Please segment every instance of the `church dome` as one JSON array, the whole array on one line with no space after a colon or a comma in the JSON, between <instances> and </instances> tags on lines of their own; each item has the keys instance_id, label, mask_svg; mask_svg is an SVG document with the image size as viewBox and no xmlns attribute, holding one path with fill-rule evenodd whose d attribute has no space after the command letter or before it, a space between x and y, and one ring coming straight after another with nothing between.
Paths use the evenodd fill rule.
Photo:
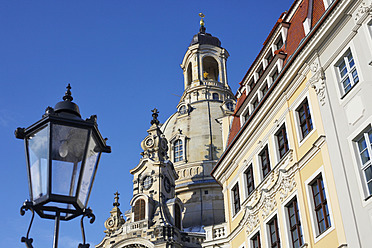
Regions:
<instances>
[{"instance_id":1,"label":"church dome","mask_svg":"<svg viewBox=\"0 0 372 248\"><path fill-rule=\"evenodd\" d=\"M221 47L221 43L219 39L218 38L213 36L210 34L205 32L206 28L203 26L201 26L199 31L200 32L195 35L194 36L190 44L190 46L197 44L204 45L202 44L206 44Z\"/></svg>"}]
</instances>

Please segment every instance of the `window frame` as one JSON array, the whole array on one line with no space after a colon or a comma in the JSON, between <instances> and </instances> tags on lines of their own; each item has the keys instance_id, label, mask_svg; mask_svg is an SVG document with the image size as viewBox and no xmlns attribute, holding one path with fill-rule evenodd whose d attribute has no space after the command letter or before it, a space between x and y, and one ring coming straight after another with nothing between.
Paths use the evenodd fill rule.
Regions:
<instances>
[{"instance_id":1,"label":"window frame","mask_svg":"<svg viewBox=\"0 0 372 248\"><path fill-rule=\"evenodd\" d=\"M301 102L297 107L295 111L298 119L298 124L300 133L301 141L300 139L301 143L311 132L314 128L313 124L313 120L311 114L310 106L307 96L305 99L301 101ZM303 122L301 119L300 112L303 107L304 111L305 120ZM303 126L304 125L306 125L307 133L304 133Z\"/></svg>"},{"instance_id":2,"label":"window frame","mask_svg":"<svg viewBox=\"0 0 372 248\"><path fill-rule=\"evenodd\" d=\"M294 126L296 131L297 143L300 148L306 141L309 137L311 137L313 132L315 132L316 128L316 120L312 118L313 129L303 138L301 134L299 117L297 111L296 112L297 109L304 100L307 99L309 106L311 116L313 117L313 113L314 113L310 99L309 92L310 91L305 91L307 92L304 92L298 97L290 108L294 119L295 124Z\"/></svg>"},{"instance_id":3,"label":"window frame","mask_svg":"<svg viewBox=\"0 0 372 248\"><path fill-rule=\"evenodd\" d=\"M281 242L279 229L278 218L277 214L275 214L267 223L266 221L267 233L268 243L269 247L274 248L280 248L281 246ZM273 233L272 234L271 227L272 223L275 230L275 232ZM277 240L273 242L272 236L273 234L275 235L276 239Z\"/></svg>"},{"instance_id":4,"label":"window frame","mask_svg":"<svg viewBox=\"0 0 372 248\"><path fill-rule=\"evenodd\" d=\"M257 71L256 72L259 80L260 77L261 78L265 71L263 64L261 63L258 67Z\"/></svg>"},{"instance_id":5,"label":"window frame","mask_svg":"<svg viewBox=\"0 0 372 248\"><path fill-rule=\"evenodd\" d=\"M263 180L270 174L271 170L270 155L268 147L268 144L266 144L264 148L261 150L259 154L258 153L260 167L262 176L262 180ZM263 155L265 155L265 159L266 157L267 164L264 164ZM266 174L265 172L264 165L266 167L268 167L268 170Z\"/></svg>"},{"instance_id":6,"label":"window frame","mask_svg":"<svg viewBox=\"0 0 372 248\"><path fill-rule=\"evenodd\" d=\"M327 182L326 174L325 174L323 165L321 165L320 168L315 171L304 183L306 191L307 201L310 211L309 210L313 235L314 239L314 243L316 243L335 229L335 227L332 210L332 201L330 200L331 196L329 193ZM328 204L328 208L330 221L331 223L331 227L326 230L322 233L320 233L319 234L316 214L314 209L315 209L314 203L311 186L310 185L318 176L322 175L325 192L328 200L329 198Z\"/></svg>"},{"instance_id":7,"label":"window frame","mask_svg":"<svg viewBox=\"0 0 372 248\"><path fill-rule=\"evenodd\" d=\"M249 239L250 245L250 247L255 248L259 248L263 247L261 245L261 240L260 231L258 231ZM255 238L257 241L257 246L255 246Z\"/></svg>"},{"instance_id":8,"label":"window frame","mask_svg":"<svg viewBox=\"0 0 372 248\"><path fill-rule=\"evenodd\" d=\"M255 188L254 176L253 163L250 163L244 171L243 175L244 175L245 188L246 192L246 198L247 198L254 192ZM250 176L251 180L249 180L248 175ZM251 191L250 189L251 187Z\"/></svg>"},{"instance_id":9,"label":"window frame","mask_svg":"<svg viewBox=\"0 0 372 248\"><path fill-rule=\"evenodd\" d=\"M372 177L369 181L366 177L366 171L368 170L372 170L372 143L371 145L372 139L372 129L371 124L370 124L356 136L353 140L353 144L355 148L357 160L358 161L357 166L357 167L362 183L365 199L366 200L370 199L372 196ZM359 145L359 141L363 138L367 146L363 149L362 153L367 152L369 157L369 160L364 163L362 157L361 158L361 153ZM371 187L369 187L369 182L371 185Z\"/></svg>"},{"instance_id":10,"label":"window frame","mask_svg":"<svg viewBox=\"0 0 372 248\"><path fill-rule=\"evenodd\" d=\"M350 92L361 80L357 64L355 57L355 51L353 56L353 54L352 48L349 46L342 54L337 60L335 64L334 63L334 68L337 76L338 82L339 87L341 92L341 98L342 98ZM344 64L344 67L343 67L346 71L344 75L343 76L340 70L342 64ZM345 87L344 82L349 79L349 84L346 85L350 87ZM350 68L350 64L349 55L351 55L351 59L353 63L353 64ZM353 75L354 71L356 74L356 76ZM354 79L357 78L357 81Z\"/></svg>"},{"instance_id":11,"label":"window frame","mask_svg":"<svg viewBox=\"0 0 372 248\"><path fill-rule=\"evenodd\" d=\"M276 48L276 50L278 50L282 48L284 44L284 40L281 34L280 33L278 37L275 41L274 44ZM279 48L279 41L281 41L281 45Z\"/></svg>"},{"instance_id":12,"label":"window frame","mask_svg":"<svg viewBox=\"0 0 372 248\"><path fill-rule=\"evenodd\" d=\"M231 200L233 213L233 217L234 217L239 213L241 209L240 194L239 186L239 182L236 182L233 187L232 187L230 192L231 194Z\"/></svg>"},{"instance_id":13,"label":"window frame","mask_svg":"<svg viewBox=\"0 0 372 248\"><path fill-rule=\"evenodd\" d=\"M299 205L297 198L297 194L295 196L289 199L284 205L285 214L286 218L288 235L288 243L290 247L294 248L295 246L293 238L293 231L296 231L299 238L299 247L303 247L301 246L305 243L304 240L304 236L302 227L300 210ZM292 226L291 219L291 215L289 210L289 206L294 204L295 201L296 203L295 208L295 220L296 222L294 226Z\"/></svg>"},{"instance_id":14,"label":"window frame","mask_svg":"<svg viewBox=\"0 0 372 248\"><path fill-rule=\"evenodd\" d=\"M266 95L269 89L269 85L268 85L267 81L264 81L264 82L261 88L260 87L261 95L261 99Z\"/></svg>"},{"instance_id":15,"label":"window frame","mask_svg":"<svg viewBox=\"0 0 372 248\"><path fill-rule=\"evenodd\" d=\"M314 207L313 210L315 213L316 218L317 230L318 235L320 235L327 231L332 225L332 223L330 217L327 198L325 191L324 181L323 178L322 174L319 174L309 185L311 189L312 198ZM320 201L318 205L317 203L316 196L318 193L320 197ZM322 230L321 223L324 219L325 229ZM315 194L314 189L314 184L318 189L318 190L317 194ZM321 220L320 221L318 213L322 213L323 219ZM327 215L323 214L325 213L329 213Z\"/></svg>"},{"instance_id":16,"label":"window frame","mask_svg":"<svg viewBox=\"0 0 372 248\"><path fill-rule=\"evenodd\" d=\"M256 109L260 102L259 97L257 94L251 101L250 105L251 105L252 112Z\"/></svg>"},{"instance_id":17,"label":"window frame","mask_svg":"<svg viewBox=\"0 0 372 248\"><path fill-rule=\"evenodd\" d=\"M173 157L174 163L181 162L183 161L184 157L183 155L184 151L184 145L182 139L179 138L175 140L173 144Z\"/></svg>"},{"instance_id":18,"label":"window frame","mask_svg":"<svg viewBox=\"0 0 372 248\"><path fill-rule=\"evenodd\" d=\"M273 60L274 59L274 55L271 49L271 47L268 52L265 57L265 58L267 62L267 66L269 66Z\"/></svg>"},{"instance_id":19,"label":"window frame","mask_svg":"<svg viewBox=\"0 0 372 248\"><path fill-rule=\"evenodd\" d=\"M277 156L279 162L289 151L290 149L290 146L288 138L287 130L285 122L280 125L280 126L276 131L274 135L274 138L276 146ZM285 150L283 154L281 154L281 147L279 139L279 135L283 135L283 136L284 144L284 150ZM284 130L284 134L283 134L283 130Z\"/></svg>"},{"instance_id":20,"label":"window frame","mask_svg":"<svg viewBox=\"0 0 372 248\"><path fill-rule=\"evenodd\" d=\"M272 82L273 84L278 77L279 73L279 71L277 67L276 67L275 66L270 75Z\"/></svg>"}]
</instances>

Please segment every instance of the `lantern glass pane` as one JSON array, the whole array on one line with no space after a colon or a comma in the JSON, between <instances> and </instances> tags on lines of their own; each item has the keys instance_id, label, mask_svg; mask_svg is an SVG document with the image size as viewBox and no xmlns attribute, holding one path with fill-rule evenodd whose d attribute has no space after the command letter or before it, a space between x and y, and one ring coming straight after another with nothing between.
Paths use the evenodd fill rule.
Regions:
<instances>
[{"instance_id":1,"label":"lantern glass pane","mask_svg":"<svg viewBox=\"0 0 372 248\"><path fill-rule=\"evenodd\" d=\"M89 145L86 157L86 159L83 171L82 179L80 187L79 198L80 202L86 207L89 194L96 169L97 163L98 157L99 159L100 150L93 137L91 136L90 138Z\"/></svg>"},{"instance_id":2,"label":"lantern glass pane","mask_svg":"<svg viewBox=\"0 0 372 248\"><path fill-rule=\"evenodd\" d=\"M48 165L49 143L49 126L47 126L35 133L27 137L27 142L29 161L30 182L31 188L31 198L33 201L47 194L48 176Z\"/></svg>"},{"instance_id":3,"label":"lantern glass pane","mask_svg":"<svg viewBox=\"0 0 372 248\"><path fill-rule=\"evenodd\" d=\"M74 127L58 125L56 123L52 128L52 137L53 135L52 144L52 193L55 194L74 197L76 193L77 185L81 168L81 163L83 158L88 136L88 130Z\"/></svg>"}]
</instances>

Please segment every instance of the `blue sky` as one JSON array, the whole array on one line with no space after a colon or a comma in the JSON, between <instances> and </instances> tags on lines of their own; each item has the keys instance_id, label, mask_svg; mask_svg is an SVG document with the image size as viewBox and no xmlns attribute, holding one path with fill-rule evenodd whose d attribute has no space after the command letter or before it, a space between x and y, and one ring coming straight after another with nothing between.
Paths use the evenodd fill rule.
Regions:
<instances>
[{"instance_id":1,"label":"blue sky","mask_svg":"<svg viewBox=\"0 0 372 248\"><path fill-rule=\"evenodd\" d=\"M229 83L234 93L248 68L259 52L265 39L282 12L289 9L293 0L242 1L228 0L202 1L140 1L106 0L52 1L0 0L0 84L1 88L0 107L0 147L1 157L0 190L2 198L0 209L0 247L26 247L20 241L21 236L25 236L31 215L20 216L19 209L28 194L24 149L23 142L14 138L14 131L18 126L26 127L40 119L46 107L55 105L63 96L67 83L71 83L74 100L79 106L83 119L95 113L98 117L99 129L104 137L108 137L108 144L112 146L112 153L102 155L89 204L98 218L93 225L85 222L87 240L93 247L104 238L104 222L109 216L115 191L120 191L121 212L127 211L132 193L132 176L128 171L139 163L141 149L140 144L150 126L151 110L155 107L160 110L159 118L162 123L176 110L176 106L183 91L183 74L179 65L193 36L199 29L199 12L204 12L207 32L219 38L230 54L227 65ZM30 235L34 240L34 247L52 247L54 222L36 217ZM76 247L82 242L79 219L60 224L60 248Z\"/></svg>"}]
</instances>

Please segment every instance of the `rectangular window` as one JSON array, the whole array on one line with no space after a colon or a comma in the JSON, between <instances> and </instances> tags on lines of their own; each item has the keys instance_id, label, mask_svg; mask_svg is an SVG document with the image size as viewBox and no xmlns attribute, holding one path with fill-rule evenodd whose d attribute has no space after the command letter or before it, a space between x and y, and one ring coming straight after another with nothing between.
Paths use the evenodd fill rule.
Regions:
<instances>
[{"instance_id":1,"label":"rectangular window","mask_svg":"<svg viewBox=\"0 0 372 248\"><path fill-rule=\"evenodd\" d=\"M301 227L301 223L299 213L297 200L295 197L291 202L286 205L287 210L288 214L289 226L289 230L291 234L291 238L292 246L294 248L299 248L302 246L303 242L303 236Z\"/></svg>"},{"instance_id":2,"label":"rectangular window","mask_svg":"<svg viewBox=\"0 0 372 248\"><path fill-rule=\"evenodd\" d=\"M271 170L270 165L270 161L269 157L268 146L266 146L260 153L259 155L261 163L261 166L263 178L264 178L268 175Z\"/></svg>"},{"instance_id":3,"label":"rectangular window","mask_svg":"<svg viewBox=\"0 0 372 248\"><path fill-rule=\"evenodd\" d=\"M359 139L356 141L358 149L358 151L360 159L361 168L360 168L363 172L365 179L365 185L367 189L369 196L372 195L372 165L371 161L372 147L372 129L370 129L364 132L363 132Z\"/></svg>"},{"instance_id":4,"label":"rectangular window","mask_svg":"<svg viewBox=\"0 0 372 248\"><path fill-rule=\"evenodd\" d=\"M254 248L261 248L260 235L260 234L258 231L256 235L251 238L251 247Z\"/></svg>"},{"instance_id":5,"label":"rectangular window","mask_svg":"<svg viewBox=\"0 0 372 248\"><path fill-rule=\"evenodd\" d=\"M234 215L240 211L240 203L239 186L237 182L236 185L233 187L231 192L232 192L233 203L234 211Z\"/></svg>"},{"instance_id":6,"label":"rectangular window","mask_svg":"<svg viewBox=\"0 0 372 248\"><path fill-rule=\"evenodd\" d=\"M280 129L279 129L275 135L276 137L278 148L279 157L280 159L287 153L289 149L287 137L285 125L284 123Z\"/></svg>"},{"instance_id":7,"label":"rectangular window","mask_svg":"<svg viewBox=\"0 0 372 248\"><path fill-rule=\"evenodd\" d=\"M324 183L321 175L319 175L310 185L312 190L314 207L314 211L315 211L318 228L318 233L319 235L328 229L331 225L329 212L328 208L326 195L325 192Z\"/></svg>"},{"instance_id":8,"label":"rectangular window","mask_svg":"<svg viewBox=\"0 0 372 248\"><path fill-rule=\"evenodd\" d=\"M174 142L174 162L178 162L183 160L183 145L182 140L179 139Z\"/></svg>"},{"instance_id":9,"label":"rectangular window","mask_svg":"<svg viewBox=\"0 0 372 248\"><path fill-rule=\"evenodd\" d=\"M267 223L269 231L269 233L270 243L269 243L271 248L280 248L280 243L279 232L278 228L277 217L275 216L271 221Z\"/></svg>"},{"instance_id":10,"label":"rectangular window","mask_svg":"<svg viewBox=\"0 0 372 248\"><path fill-rule=\"evenodd\" d=\"M297 109L296 111L298 115L300 128L301 134L301 140L305 138L310 132L313 128L312 120L310 112L309 105L307 99L304 100Z\"/></svg>"},{"instance_id":11,"label":"rectangular window","mask_svg":"<svg viewBox=\"0 0 372 248\"><path fill-rule=\"evenodd\" d=\"M353 86L359 82L359 79L354 59L350 49L347 50L347 51L340 59L336 64L337 70L341 81L340 81L343 92L345 94L350 91L350 90Z\"/></svg>"},{"instance_id":12,"label":"rectangular window","mask_svg":"<svg viewBox=\"0 0 372 248\"><path fill-rule=\"evenodd\" d=\"M253 191L255 187L254 188L254 184L253 169L252 164L251 164L244 173L245 175L246 180L247 188L248 195L250 195Z\"/></svg>"}]
</instances>

